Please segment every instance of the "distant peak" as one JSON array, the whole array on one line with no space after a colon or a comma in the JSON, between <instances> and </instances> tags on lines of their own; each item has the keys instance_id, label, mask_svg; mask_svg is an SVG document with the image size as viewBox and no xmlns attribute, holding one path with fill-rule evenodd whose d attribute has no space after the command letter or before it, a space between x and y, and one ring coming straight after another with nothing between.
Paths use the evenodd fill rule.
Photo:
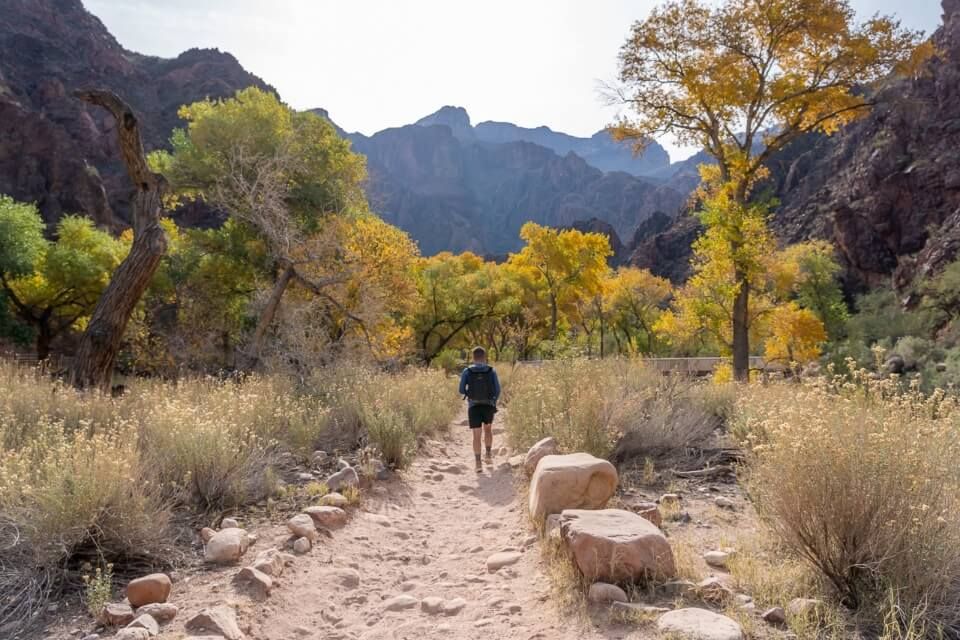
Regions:
<instances>
[{"instance_id":1,"label":"distant peak","mask_svg":"<svg viewBox=\"0 0 960 640\"><path fill-rule=\"evenodd\" d=\"M418 120L415 124L421 126L426 126L441 125L449 127L456 137L473 137L473 129L469 115L463 107L447 105L443 107L434 113Z\"/></svg>"}]
</instances>

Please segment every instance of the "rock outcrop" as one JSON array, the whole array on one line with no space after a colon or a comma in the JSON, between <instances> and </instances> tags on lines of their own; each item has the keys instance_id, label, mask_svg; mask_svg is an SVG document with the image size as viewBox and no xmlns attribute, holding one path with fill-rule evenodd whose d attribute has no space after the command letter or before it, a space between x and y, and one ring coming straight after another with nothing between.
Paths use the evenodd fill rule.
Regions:
<instances>
[{"instance_id":1,"label":"rock outcrop","mask_svg":"<svg viewBox=\"0 0 960 640\"><path fill-rule=\"evenodd\" d=\"M675 215L687 196L649 179L618 172L605 173L571 151L561 155L551 149L528 141L487 142L467 133L470 119L459 109L444 109L414 125L384 130L369 137L350 133L355 150L367 156L370 176L368 195L372 207L390 222L407 231L418 242L423 253L470 250L480 255L502 255L520 248L519 229L528 220L559 228L595 218L607 222L618 235L631 235L637 226L658 211Z\"/></svg>"},{"instance_id":2,"label":"rock outcrop","mask_svg":"<svg viewBox=\"0 0 960 640\"><path fill-rule=\"evenodd\" d=\"M123 97L138 112L147 151L165 146L172 129L180 124L176 111L181 105L209 97L216 98L231 95L237 90L252 85L270 89L262 80L244 70L232 55L213 49L192 49L171 60L145 56L124 49L97 18L87 11L80 0L5 0L0 23L0 191L17 199L37 203L46 222L53 223L66 213L85 213L100 225L117 231L130 221L129 183L112 130L114 123L108 113L85 105L70 94L78 88L110 89ZM209 220L209 211L198 221Z\"/></svg>"}]
</instances>

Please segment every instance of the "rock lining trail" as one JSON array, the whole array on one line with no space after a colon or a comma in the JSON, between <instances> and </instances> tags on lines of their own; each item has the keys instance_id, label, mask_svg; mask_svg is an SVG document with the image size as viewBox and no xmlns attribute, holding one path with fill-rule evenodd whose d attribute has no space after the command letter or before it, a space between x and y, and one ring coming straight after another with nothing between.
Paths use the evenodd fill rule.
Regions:
<instances>
[{"instance_id":1,"label":"rock lining trail","mask_svg":"<svg viewBox=\"0 0 960 640\"><path fill-rule=\"evenodd\" d=\"M549 599L550 583L543 570L539 545L527 522L517 490L516 473L501 454L478 475L472 467L469 430L460 419L452 425L449 438L430 445L400 478L366 493L362 507L353 513L353 519L289 568L269 599L240 607L239 618L250 637L267 640L310 639L334 640L515 639L570 640L588 638L640 638L636 631L610 629L601 634L563 616ZM497 416L494 451L501 445L502 429ZM282 542L282 532L276 541L260 538L258 549Z\"/></svg>"}]
</instances>

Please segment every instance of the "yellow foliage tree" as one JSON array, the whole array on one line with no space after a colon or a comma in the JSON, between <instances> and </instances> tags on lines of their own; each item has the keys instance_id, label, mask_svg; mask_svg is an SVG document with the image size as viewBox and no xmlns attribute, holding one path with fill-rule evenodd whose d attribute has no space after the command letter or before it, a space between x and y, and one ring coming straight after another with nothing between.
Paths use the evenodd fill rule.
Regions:
<instances>
[{"instance_id":1,"label":"yellow foliage tree","mask_svg":"<svg viewBox=\"0 0 960 640\"><path fill-rule=\"evenodd\" d=\"M812 311L799 307L794 301L775 307L769 317L769 334L764 343L765 358L769 362L779 361L789 365L795 363L803 365L816 360L821 354L821 345L828 339L823 323Z\"/></svg>"},{"instance_id":2,"label":"yellow foliage tree","mask_svg":"<svg viewBox=\"0 0 960 640\"><path fill-rule=\"evenodd\" d=\"M630 267L621 267L608 280L605 293L605 302L620 350L632 353L652 353L654 349L654 326L663 311L663 307L672 294L672 286L668 280L654 275L649 270ZM620 342L620 334L624 340Z\"/></svg>"},{"instance_id":3,"label":"yellow foliage tree","mask_svg":"<svg viewBox=\"0 0 960 640\"><path fill-rule=\"evenodd\" d=\"M640 146L655 136L669 134L682 143L703 147L717 163L707 187L711 195L724 191L731 204L723 239L730 244L732 292L731 321L733 362L736 379L746 381L749 363L750 265L740 262L747 229L739 223L752 226L760 220L748 214L752 187L765 175L765 163L775 153L805 133L816 131L829 134L869 111L871 97L861 89L912 58L920 34L901 29L895 20L878 15L858 25L848 0L727 0L717 3L700 0L669 0L634 25L620 55L621 100L637 114L633 120L623 120L612 128L617 138L637 140Z\"/></svg>"},{"instance_id":4,"label":"yellow foliage tree","mask_svg":"<svg viewBox=\"0 0 960 640\"><path fill-rule=\"evenodd\" d=\"M578 299L590 298L599 292L601 282L608 270L607 259L612 253L608 239L599 233L584 233L574 229L558 230L528 222L521 229L520 236L526 243L519 253L511 255L509 262L516 269L532 271L543 284L550 311L550 339L557 338L561 311L570 310Z\"/></svg>"}]
</instances>

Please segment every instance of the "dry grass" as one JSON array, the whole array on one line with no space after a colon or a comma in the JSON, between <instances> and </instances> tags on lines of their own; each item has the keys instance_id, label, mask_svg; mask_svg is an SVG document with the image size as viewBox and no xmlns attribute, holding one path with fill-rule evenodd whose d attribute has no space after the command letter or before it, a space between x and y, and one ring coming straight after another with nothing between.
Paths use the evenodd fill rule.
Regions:
<instances>
[{"instance_id":1,"label":"dry grass","mask_svg":"<svg viewBox=\"0 0 960 640\"><path fill-rule=\"evenodd\" d=\"M960 465L960 405L941 391L927 397L914 390L904 390L893 381L876 381L860 373L851 378L804 384L784 384L746 388L740 406L738 432L750 454L744 478L760 514L787 548L811 566L830 584L840 602L857 611L861 623L890 633L893 627L913 637L957 637L960 633Z\"/></svg>"},{"instance_id":2,"label":"dry grass","mask_svg":"<svg viewBox=\"0 0 960 640\"><path fill-rule=\"evenodd\" d=\"M512 374L509 384L507 426L510 442L514 449L523 450L543 437L554 436L565 451L585 451L601 457L613 457L620 462L650 457L653 465L658 456L701 447L710 441L726 410L723 394L680 377L666 377L645 366L641 360L610 359L601 361L580 360L548 362L538 366L520 366Z\"/></svg>"},{"instance_id":3,"label":"dry grass","mask_svg":"<svg viewBox=\"0 0 960 640\"><path fill-rule=\"evenodd\" d=\"M309 384L300 384L279 376L251 377L240 382L193 378L178 384L137 380L121 398L81 393L30 371L0 365L0 479L0 592L0 628L29 621L33 612L63 585L78 582L82 564L114 562L118 576L170 563L174 559L172 517L209 520L209 515L255 503L275 493L279 453L288 452L303 458L322 444L336 441L342 417L354 420L358 435L342 447L353 448L367 438L389 462L403 463L412 453L418 438L446 426L459 408L455 382L437 372L412 371L390 374L367 370L325 371ZM394 436L403 444L392 450ZM347 497L358 502L358 493Z\"/></svg>"}]
</instances>

